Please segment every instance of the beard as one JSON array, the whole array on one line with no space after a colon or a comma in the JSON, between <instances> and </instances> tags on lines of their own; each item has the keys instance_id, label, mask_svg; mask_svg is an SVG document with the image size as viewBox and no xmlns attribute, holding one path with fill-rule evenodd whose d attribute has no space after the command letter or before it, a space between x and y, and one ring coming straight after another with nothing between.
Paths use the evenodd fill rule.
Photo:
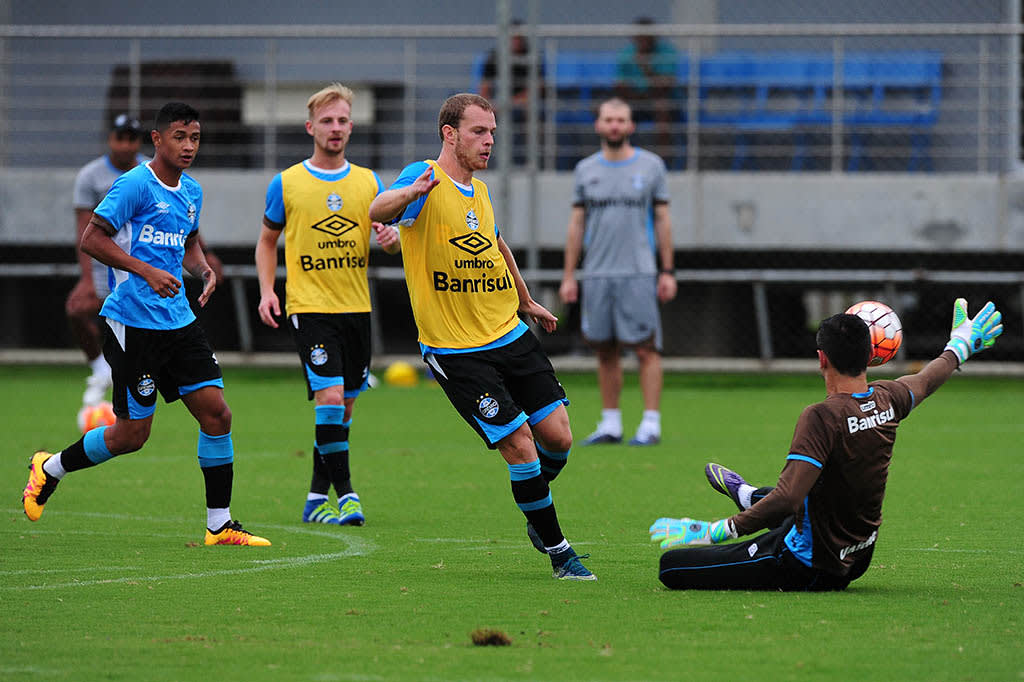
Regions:
<instances>
[{"instance_id":1,"label":"beard","mask_svg":"<svg viewBox=\"0 0 1024 682\"><path fill-rule=\"evenodd\" d=\"M621 149L628 139L628 136L622 135L621 137L613 138L606 136L601 137L603 144L612 149Z\"/></svg>"},{"instance_id":2,"label":"beard","mask_svg":"<svg viewBox=\"0 0 1024 682\"><path fill-rule=\"evenodd\" d=\"M455 148L456 158L463 167L472 171L487 169L487 161L480 159L478 155L471 155L467 149L457 144Z\"/></svg>"}]
</instances>

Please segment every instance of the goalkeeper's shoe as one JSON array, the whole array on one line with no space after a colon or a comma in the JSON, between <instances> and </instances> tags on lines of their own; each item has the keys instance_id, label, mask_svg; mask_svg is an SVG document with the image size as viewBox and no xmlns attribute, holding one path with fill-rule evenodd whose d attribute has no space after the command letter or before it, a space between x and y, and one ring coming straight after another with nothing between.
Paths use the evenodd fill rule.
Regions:
<instances>
[{"instance_id":1,"label":"goalkeeper's shoe","mask_svg":"<svg viewBox=\"0 0 1024 682\"><path fill-rule=\"evenodd\" d=\"M562 580L569 580L584 581L595 580L598 578L582 564L581 559L589 558L589 554L581 555L577 555L571 547L561 552L550 554L553 570L553 577Z\"/></svg>"},{"instance_id":2,"label":"goalkeeper's shoe","mask_svg":"<svg viewBox=\"0 0 1024 682\"><path fill-rule=\"evenodd\" d=\"M340 521L340 514L329 501L328 499L324 498L319 500L307 500L302 515L302 521L305 523L318 523L339 525Z\"/></svg>"},{"instance_id":3,"label":"goalkeeper's shoe","mask_svg":"<svg viewBox=\"0 0 1024 682\"><path fill-rule=\"evenodd\" d=\"M344 495L338 502L340 516L338 523L344 525L362 526L365 522L365 518L363 512L360 500L355 492Z\"/></svg>"},{"instance_id":4,"label":"goalkeeper's shoe","mask_svg":"<svg viewBox=\"0 0 1024 682\"><path fill-rule=\"evenodd\" d=\"M207 529L205 536L205 545L237 545L260 546L271 546L271 542L265 538L257 536L245 530L237 520L232 520L227 523L218 530L214 532Z\"/></svg>"},{"instance_id":5,"label":"goalkeeper's shoe","mask_svg":"<svg viewBox=\"0 0 1024 682\"><path fill-rule=\"evenodd\" d=\"M739 499L738 493L740 486L748 484L740 475L729 469L717 463L707 463L705 469L705 474L711 487L718 492L731 498L734 502L740 511L745 510Z\"/></svg>"},{"instance_id":6,"label":"goalkeeper's shoe","mask_svg":"<svg viewBox=\"0 0 1024 682\"><path fill-rule=\"evenodd\" d=\"M59 479L48 475L43 469L44 462L55 455L41 450L34 453L30 460L28 481L23 491L23 507L25 515L32 521L37 521L42 515L46 502L57 486Z\"/></svg>"},{"instance_id":7,"label":"goalkeeper's shoe","mask_svg":"<svg viewBox=\"0 0 1024 682\"><path fill-rule=\"evenodd\" d=\"M537 532L530 522L528 520L526 528L528 536L532 544L537 550L543 554L547 554L548 552L542 540Z\"/></svg>"}]
</instances>

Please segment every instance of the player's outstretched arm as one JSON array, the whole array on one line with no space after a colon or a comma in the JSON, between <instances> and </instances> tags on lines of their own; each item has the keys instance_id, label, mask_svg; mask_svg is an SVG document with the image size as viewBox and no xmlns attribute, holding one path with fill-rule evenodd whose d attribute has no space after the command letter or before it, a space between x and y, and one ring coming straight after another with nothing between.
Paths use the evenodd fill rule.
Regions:
<instances>
[{"instance_id":1,"label":"player's outstretched arm","mask_svg":"<svg viewBox=\"0 0 1024 682\"><path fill-rule=\"evenodd\" d=\"M399 216L408 205L427 194L440 183L439 179L432 177L433 169L429 167L409 186L386 190L375 197L369 208L369 216L372 221L384 223L390 222Z\"/></svg>"},{"instance_id":2,"label":"player's outstretched arm","mask_svg":"<svg viewBox=\"0 0 1024 682\"><path fill-rule=\"evenodd\" d=\"M966 299L958 298L954 303L954 310L951 337L940 355L915 374L901 377L897 380L907 386L914 396L914 407L918 406L948 380L955 370L975 354L992 346L1003 330L1001 322L1002 316L993 303L988 302L973 319L968 316Z\"/></svg>"}]
</instances>

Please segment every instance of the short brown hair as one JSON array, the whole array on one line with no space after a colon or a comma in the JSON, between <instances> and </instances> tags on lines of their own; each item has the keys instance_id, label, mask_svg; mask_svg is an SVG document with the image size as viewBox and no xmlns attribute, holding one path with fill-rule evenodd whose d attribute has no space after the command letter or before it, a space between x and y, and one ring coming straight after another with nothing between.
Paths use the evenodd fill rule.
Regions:
<instances>
[{"instance_id":1,"label":"short brown hair","mask_svg":"<svg viewBox=\"0 0 1024 682\"><path fill-rule=\"evenodd\" d=\"M335 82L327 86L310 96L307 102L308 114L308 119L312 121L316 110L339 99L346 101L351 108L354 96L353 91L340 83Z\"/></svg>"},{"instance_id":2,"label":"short brown hair","mask_svg":"<svg viewBox=\"0 0 1024 682\"><path fill-rule=\"evenodd\" d=\"M446 124L457 129L465 111L470 106L477 106L486 111L494 111L491 103L485 98L479 95L470 93L460 93L447 98L440 109L438 120L438 131L440 139L444 141L443 128Z\"/></svg>"}]
</instances>

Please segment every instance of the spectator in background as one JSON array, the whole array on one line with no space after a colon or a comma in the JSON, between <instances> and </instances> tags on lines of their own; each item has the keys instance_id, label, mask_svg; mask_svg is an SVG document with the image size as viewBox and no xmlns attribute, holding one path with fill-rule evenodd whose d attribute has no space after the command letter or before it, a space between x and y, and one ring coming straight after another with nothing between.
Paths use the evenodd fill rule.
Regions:
<instances>
[{"instance_id":1,"label":"spectator in background","mask_svg":"<svg viewBox=\"0 0 1024 682\"><path fill-rule=\"evenodd\" d=\"M517 18L511 21L513 31L510 40L511 76L510 93L512 141L513 164L522 165L526 162L526 126L528 117L530 66L529 61L530 48L526 37L521 31L522 21ZM496 49L492 49L484 63L479 86L479 95L492 102L496 101L498 69ZM542 97L544 70L544 64L538 59L536 74L538 85L538 95ZM542 109L539 117L543 116Z\"/></svg>"},{"instance_id":2,"label":"spectator in background","mask_svg":"<svg viewBox=\"0 0 1024 682\"><path fill-rule=\"evenodd\" d=\"M635 122L642 124L653 124L654 130L653 140L638 139L637 143L662 157L671 168L673 154L671 129L674 121L678 120L678 103L683 97L677 86L678 52L672 44L651 34L649 28L655 23L650 17L639 17L633 21L638 30L630 45L621 50L618 56L616 94L631 104Z\"/></svg>"},{"instance_id":3,"label":"spectator in background","mask_svg":"<svg viewBox=\"0 0 1024 682\"><path fill-rule=\"evenodd\" d=\"M657 155L631 145L630 136L635 128L628 103L614 97L601 104L594 127L601 141L601 149L578 163L574 175L574 197L568 225L560 297L566 304L581 301L579 279L583 279L581 308L583 337L597 352L602 415L596 431L582 441L584 445L621 442L623 430L619 401L624 379L620 356L623 348L634 348L638 359L640 384L644 405L643 417L629 445L647 446L661 442L660 400L663 381L661 358L662 331L658 304L672 300L677 292L665 165ZM581 276L576 270L585 246Z\"/></svg>"},{"instance_id":4,"label":"spectator in background","mask_svg":"<svg viewBox=\"0 0 1024 682\"><path fill-rule=\"evenodd\" d=\"M104 400L107 391L111 386L111 370L102 354L102 337L97 320L103 300L111 291L107 266L85 254L78 246L95 208L99 205L116 179L126 172L150 159L140 153L142 130L140 122L129 114L123 113L114 118L107 140L108 152L81 167L74 184L72 202L75 213L77 234L75 242L76 253L81 269L80 279L67 297L65 307L71 328L92 369L83 396L83 405L94 405ZM200 245L217 276L218 282L222 281L221 263L200 241Z\"/></svg>"}]
</instances>

